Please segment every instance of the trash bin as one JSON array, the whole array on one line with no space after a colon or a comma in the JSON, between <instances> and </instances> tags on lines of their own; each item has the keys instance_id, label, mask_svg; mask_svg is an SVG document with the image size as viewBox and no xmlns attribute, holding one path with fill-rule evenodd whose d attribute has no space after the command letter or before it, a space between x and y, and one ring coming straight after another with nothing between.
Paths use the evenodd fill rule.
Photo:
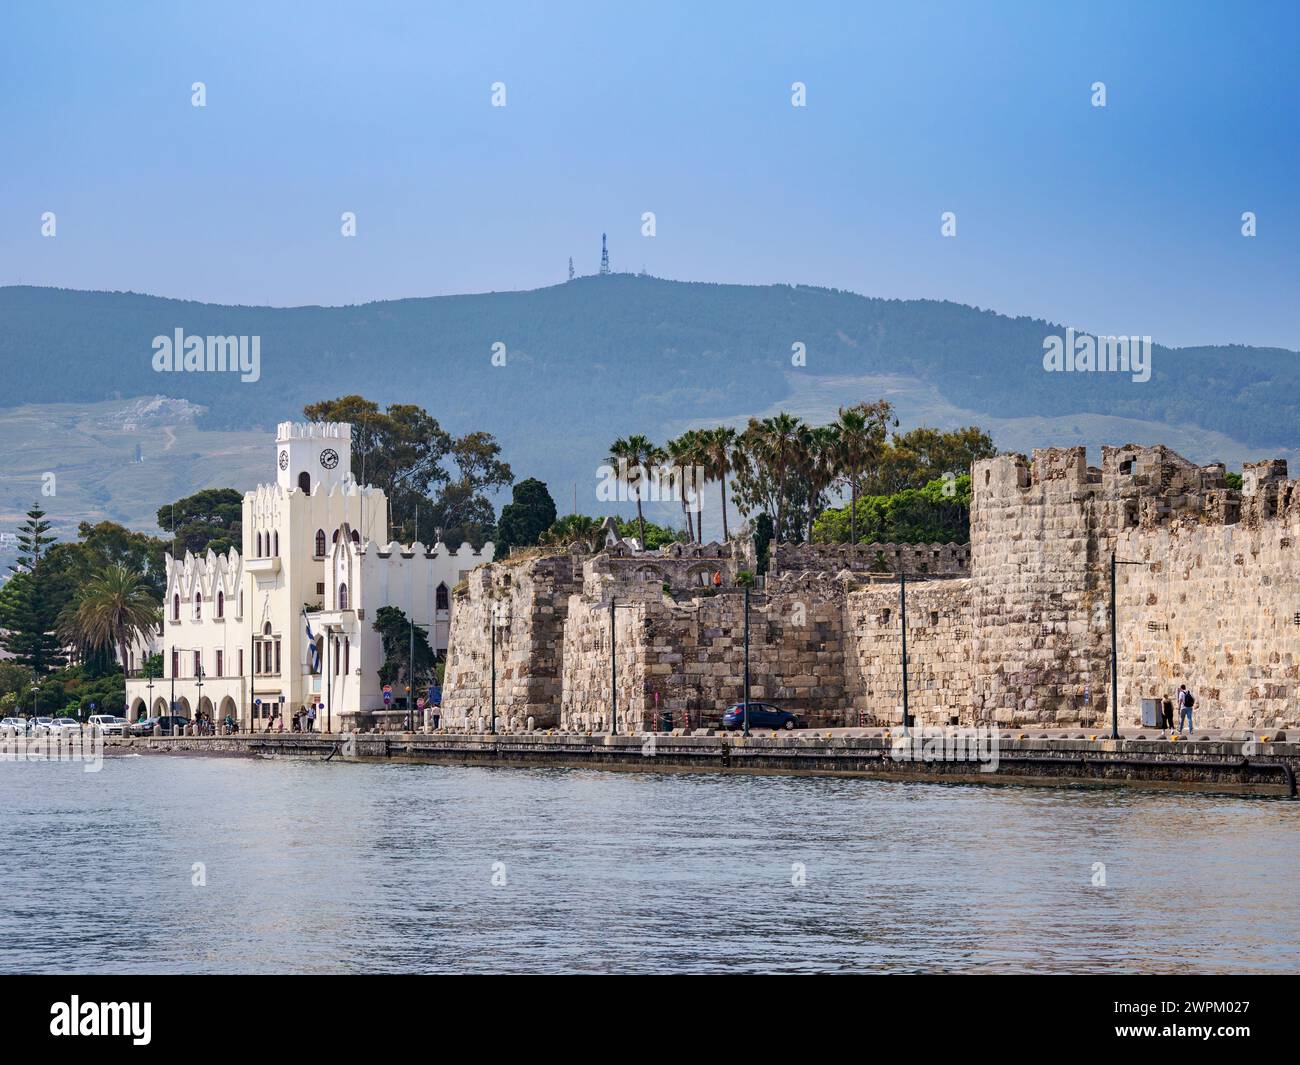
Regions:
<instances>
[{"instance_id":1,"label":"trash bin","mask_svg":"<svg viewBox=\"0 0 1300 1065\"><path fill-rule=\"evenodd\" d=\"M1161 728L1161 701L1157 698L1143 698L1141 702L1141 712L1142 728Z\"/></svg>"}]
</instances>

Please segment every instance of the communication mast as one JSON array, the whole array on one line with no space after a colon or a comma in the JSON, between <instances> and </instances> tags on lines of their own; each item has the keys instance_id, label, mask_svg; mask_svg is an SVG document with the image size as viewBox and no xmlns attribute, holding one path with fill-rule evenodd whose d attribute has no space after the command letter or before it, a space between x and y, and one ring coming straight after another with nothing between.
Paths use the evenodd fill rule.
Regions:
<instances>
[{"instance_id":1,"label":"communication mast","mask_svg":"<svg viewBox=\"0 0 1300 1065\"><path fill-rule=\"evenodd\" d=\"M606 240L606 234L602 233L602 248L601 263L599 273L602 276L610 274L610 268Z\"/></svg>"},{"instance_id":2,"label":"communication mast","mask_svg":"<svg viewBox=\"0 0 1300 1065\"><path fill-rule=\"evenodd\" d=\"M569 257L568 264L568 280L572 281L575 276L575 271L572 257Z\"/></svg>"}]
</instances>

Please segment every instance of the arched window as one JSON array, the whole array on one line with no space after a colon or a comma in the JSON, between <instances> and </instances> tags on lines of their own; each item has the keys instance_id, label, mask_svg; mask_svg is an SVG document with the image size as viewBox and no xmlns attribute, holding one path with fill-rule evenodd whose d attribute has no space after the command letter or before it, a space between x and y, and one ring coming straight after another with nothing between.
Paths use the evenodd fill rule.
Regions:
<instances>
[{"instance_id":1,"label":"arched window","mask_svg":"<svg viewBox=\"0 0 1300 1065\"><path fill-rule=\"evenodd\" d=\"M298 487L306 494L311 495L311 478L309 472L303 471L298 478Z\"/></svg>"},{"instance_id":2,"label":"arched window","mask_svg":"<svg viewBox=\"0 0 1300 1065\"><path fill-rule=\"evenodd\" d=\"M180 621L180 613L181 611L179 594L178 593L173 596L173 621L178 622Z\"/></svg>"},{"instance_id":3,"label":"arched window","mask_svg":"<svg viewBox=\"0 0 1300 1065\"><path fill-rule=\"evenodd\" d=\"M345 610L349 609L348 600L348 588L346 583L341 583L339 586L337 610Z\"/></svg>"},{"instance_id":4,"label":"arched window","mask_svg":"<svg viewBox=\"0 0 1300 1065\"><path fill-rule=\"evenodd\" d=\"M202 606L203 598L201 592L197 591L196 590L194 602L194 617L196 621L201 620L202 614Z\"/></svg>"},{"instance_id":5,"label":"arched window","mask_svg":"<svg viewBox=\"0 0 1300 1065\"><path fill-rule=\"evenodd\" d=\"M336 636L332 641L333 672L336 677L339 673L340 662L339 664L339 642Z\"/></svg>"},{"instance_id":6,"label":"arched window","mask_svg":"<svg viewBox=\"0 0 1300 1065\"><path fill-rule=\"evenodd\" d=\"M360 544L360 536L358 530L351 530L351 539L354 544Z\"/></svg>"},{"instance_id":7,"label":"arched window","mask_svg":"<svg viewBox=\"0 0 1300 1065\"><path fill-rule=\"evenodd\" d=\"M344 675L348 675L350 668L350 639L345 637L344 644L343 671Z\"/></svg>"},{"instance_id":8,"label":"arched window","mask_svg":"<svg viewBox=\"0 0 1300 1065\"><path fill-rule=\"evenodd\" d=\"M318 636L316 640L317 658L317 663L314 672L318 674L323 671L323 665L325 658L325 641L323 636Z\"/></svg>"},{"instance_id":9,"label":"arched window","mask_svg":"<svg viewBox=\"0 0 1300 1065\"><path fill-rule=\"evenodd\" d=\"M322 558L326 552L326 538L323 530L318 529L315 538L315 555Z\"/></svg>"},{"instance_id":10,"label":"arched window","mask_svg":"<svg viewBox=\"0 0 1300 1065\"><path fill-rule=\"evenodd\" d=\"M440 583L436 590L436 610L449 610L449 596L447 587L444 583Z\"/></svg>"},{"instance_id":11,"label":"arched window","mask_svg":"<svg viewBox=\"0 0 1300 1065\"><path fill-rule=\"evenodd\" d=\"M273 539L273 545L272 556L279 557L278 529L272 533Z\"/></svg>"},{"instance_id":12,"label":"arched window","mask_svg":"<svg viewBox=\"0 0 1300 1065\"><path fill-rule=\"evenodd\" d=\"M339 534L340 530L336 529L333 534L332 542L336 544L339 539Z\"/></svg>"},{"instance_id":13,"label":"arched window","mask_svg":"<svg viewBox=\"0 0 1300 1065\"><path fill-rule=\"evenodd\" d=\"M256 535L256 548L255 557L263 557L263 542L260 530Z\"/></svg>"},{"instance_id":14,"label":"arched window","mask_svg":"<svg viewBox=\"0 0 1300 1065\"><path fill-rule=\"evenodd\" d=\"M216 617L220 618L224 618L224 591L219 590L217 594L216 605Z\"/></svg>"}]
</instances>

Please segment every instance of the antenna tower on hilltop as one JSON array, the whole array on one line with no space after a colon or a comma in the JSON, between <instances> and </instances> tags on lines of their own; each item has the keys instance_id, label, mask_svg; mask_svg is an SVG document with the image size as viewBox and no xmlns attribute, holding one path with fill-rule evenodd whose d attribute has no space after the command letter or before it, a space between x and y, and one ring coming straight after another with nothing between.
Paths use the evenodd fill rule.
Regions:
<instances>
[{"instance_id":1,"label":"antenna tower on hilltop","mask_svg":"<svg viewBox=\"0 0 1300 1065\"><path fill-rule=\"evenodd\" d=\"M610 274L610 268L606 240L606 234L602 233L602 248L601 263L599 273L602 276Z\"/></svg>"},{"instance_id":2,"label":"antenna tower on hilltop","mask_svg":"<svg viewBox=\"0 0 1300 1065\"><path fill-rule=\"evenodd\" d=\"M568 266L568 280L571 281L574 279L575 275L574 265L572 257L569 257Z\"/></svg>"}]
</instances>

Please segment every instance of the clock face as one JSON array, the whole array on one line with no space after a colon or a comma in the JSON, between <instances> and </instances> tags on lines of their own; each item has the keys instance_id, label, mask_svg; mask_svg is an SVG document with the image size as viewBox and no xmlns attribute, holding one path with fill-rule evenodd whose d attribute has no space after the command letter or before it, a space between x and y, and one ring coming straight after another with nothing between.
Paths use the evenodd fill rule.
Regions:
<instances>
[{"instance_id":1,"label":"clock face","mask_svg":"<svg viewBox=\"0 0 1300 1065\"><path fill-rule=\"evenodd\" d=\"M337 465L339 461L338 452L331 448L323 450L320 456L320 463L326 469L334 469Z\"/></svg>"},{"instance_id":2,"label":"clock face","mask_svg":"<svg viewBox=\"0 0 1300 1065\"><path fill-rule=\"evenodd\" d=\"M278 461L279 468L282 470L286 470L289 464L289 456L287 450L281 450Z\"/></svg>"}]
</instances>

